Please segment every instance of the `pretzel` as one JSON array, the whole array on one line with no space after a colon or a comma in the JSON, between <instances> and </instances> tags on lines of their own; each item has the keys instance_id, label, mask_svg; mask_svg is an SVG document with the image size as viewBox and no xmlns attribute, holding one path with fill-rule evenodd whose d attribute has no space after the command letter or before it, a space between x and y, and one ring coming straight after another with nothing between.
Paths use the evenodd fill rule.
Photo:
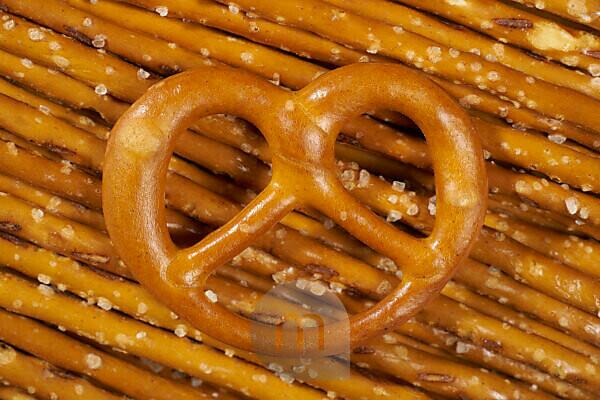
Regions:
<instances>
[{"instance_id":1,"label":"pretzel","mask_svg":"<svg viewBox=\"0 0 600 400\"><path fill-rule=\"evenodd\" d=\"M371 106L384 104L396 108L391 99L407 104L406 111L425 127L444 131L449 128L441 120L427 121L410 100L397 92L385 93L391 98L385 100L374 97L375 90L385 90L383 86L367 86L368 102L351 103L344 114L327 114L327 107L335 107L331 93L348 90L345 82L365 84L368 73L384 73L390 76L388 83L401 82L413 74L394 66L351 66L320 80L293 96L287 96L276 88L250 75L230 70L201 69L167 81L150 91L123 116L113 130L107 153L103 197L107 226L121 256L140 280L171 306L197 326L202 326L212 335L245 350L251 350L254 341L249 322L227 313L219 306L200 296L190 296L195 291L184 287L202 287L211 271L249 245L256 235L262 234L296 206L307 203L330 216L362 241L399 262L406 257L425 270L432 260L421 262L403 248L388 246L374 239L384 234L402 241L405 237L381 222L346 193L334 174L326 173L327 164L333 165L333 138L341 122ZM235 111L256 124L268 138L277 155L274 159L273 178L265 190L231 221L194 247L177 253L162 228L144 230L144 223L123 207L125 203L137 210L134 214L157 217L160 222L165 216L154 205L137 202L133 185L147 191L148 199L162 197L164 177L153 183L140 181L139 172L143 170L159 173L165 151L191 117L200 117L224 111ZM460 111L455 111L459 116L453 122L454 128L473 151L467 159L438 176L439 185L453 173L465 181L466 193L458 193L443 187L440 191L442 217L452 210L464 220L462 227L434 229L435 242L449 241L447 233L452 232L452 257L441 247L438 252L453 260L448 265L436 256L444 273L424 272L417 281L407 277L409 282L401 284L386 301L392 304L381 305L351 320L351 345L355 346L361 341L390 325L372 317L381 312L396 323L414 312L422 302L432 294L424 294L439 287L448 280L453 266L468 250L470 235L475 232L482 211L480 201L485 180L480 169L481 165L468 123ZM228 80L237 83L242 94L224 98L215 104L204 96L177 99L173 96L182 89L209 93ZM170 115L174 103L152 104L167 95L186 110L181 119L161 129L173 132L173 136L158 136L152 127L162 125L161 116ZM293 354L298 352L294 344L264 342L257 343L259 351ZM419 79L419 91L423 88L450 112L455 112L451 103L426 82ZM253 110L238 107L251 92L267 101ZM257 118L267 105L281 108L280 114ZM323 182L324 187L309 195L303 193L313 180ZM304 126L309 126L300 137L286 133L285 144L278 139L285 133ZM422 254L428 254L429 239L420 243L412 241ZM132 228L145 238L134 245L129 240ZM260 326L255 338L269 338L267 326ZM131 146L131 128L140 126L136 144ZM306 341L300 349L310 353L315 351L315 343ZM325 337L336 337L340 330L335 324ZM296 188L284 189L290 176L294 176ZM191 269L184 260L201 261L200 267ZM436 140L443 140L448 148L455 149L455 143L435 135ZM296 108L311 110L308 115L293 113ZM117 193L116 187L130 187L132 191ZM429 107L435 107L429 97L421 100ZM206 326L206 322L219 319L222 324ZM168 278L155 276L159 270L166 271ZM417 87L408 85L405 90L414 94ZM478 178L463 174L463 166ZM202 87L193 82L200 78L206 86ZM314 98L313 93L323 93L322 100ZM132 224L123 224L124 218L132 218ZM443 151L434 144L433 154ZM340 352L337 348L327 351Z\"/></svg>"},{"instance_id":2,"label":"pretzel","mask_svg":"<svg viewBox=\"0 0 600 400\"><path fill-rule=\"evenodd\" d=\"M502 3L491 0L470 0L458 7L447 4L434 5L425 1L417 0L401 0L401 2L431 12L498 39L502 38L514 45L528 49L547 58L556 60L568 66L586 69L593 76L599 76L600 72L598 60L593 54L600 49L600 38L592 33L573 28L542 16Z\"/></svg>"},{"instance_id":3,"label":"pretzel","mask_svg":"<svg viewBox=\"0 0 600 400\"><path fill-rule=\"evenodd\" d=\"M586 25L600 31L600 15L598 11L600 10L600 2L597 0L585 0L582 2L576 2L574 3L567 0L545 0L542 8L543 10L573 21ZM529 0L511 0L529 6L535 5Z\"/></svg>"}]
</instances>

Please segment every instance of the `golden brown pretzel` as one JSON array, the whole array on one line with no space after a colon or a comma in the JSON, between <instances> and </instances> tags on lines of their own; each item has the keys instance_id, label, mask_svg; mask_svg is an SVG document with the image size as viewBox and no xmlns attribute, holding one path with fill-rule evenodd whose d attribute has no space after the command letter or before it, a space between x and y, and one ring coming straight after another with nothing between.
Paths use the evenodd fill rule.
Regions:
<instances>
[{"instance_id":1,"label":"golden brown pretzel","mask_svg":"<svg viewBox=\"0 0 600 400\"><path fill-rule=\"evenodd\" d=\"M302 344L274 342L266 325L251 325L250 321L228 312L221 306L198 292L212 271L239 253L296 207L309 205L322 212L363 242L406 268L405 279L388 297L368 311L352 317L349 330L351 346L404 320L416 312L441 289L470 248L482 222L486 185L482 156L471 124L465 113L431 82L400 66L363 64L343 68L330 73L298 92L291 94L248 73L224 68L203 68L171 78L152 88L121 118L113 130L107 151L103 185L103 199L107 225L118 252L140 281L166 303L196 326L216 337L239 348L267 353L288 354L313 353L318 350L315 332L308 331ZM176 138L192 121L215 113L231 113L249 120L263 132L273 152L273 177L269 185L237 216L193 247L178 251L164 227L163 203L166 167ZM346 192L336 175L334 145L337 134L345 121L373 109L393 109L411 117L426 133L431 141L438 188L438 220L431 236L425 239L416 239L384 223L373 213ZM325 327L325 337L337 337L343 333L341 323ZM331 354L342 351L336 343L324 350ZM361 88L361 96L352 95L356 87Z\"/></svg>"}]
</instances>

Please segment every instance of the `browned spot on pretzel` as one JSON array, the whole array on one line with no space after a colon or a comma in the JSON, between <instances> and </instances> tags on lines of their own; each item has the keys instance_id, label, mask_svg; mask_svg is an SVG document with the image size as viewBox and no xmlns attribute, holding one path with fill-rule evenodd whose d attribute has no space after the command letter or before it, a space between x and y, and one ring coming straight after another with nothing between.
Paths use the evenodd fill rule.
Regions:
<instances>
[{"instance_id":1,"label":"browned spot on pretzel","mask_svg":"<svg viewBox=\"0 0 600 400\"><path fill-rule=\"evenodd\" d=\"M4 232L0 231L0 238L1 238L10 242L11 243L20 247L27 247L29 244L25 241L17 237Z\"/></svg>"},{"instance_id":2,"label":"browned spot on pretzel","mask_svg":"<svg viewBox=\"0 0 600 400\"><path fill-rule=\"evenodd\" d=\"M75 28L70 26L65 26L64 28L67 33L74 38L79 41L90 47L92 46L92 39L81 32Z\"/></svg>"},{"instance_id":3,"label":"browned spot on pretzel","mask_svg":"<svg viewBox=\"0 0 600 400\"><path fill-rule=\"evenodd\" d=\"M600 50L585 50L584 53L586 55L595 58L600 59Z\"/></svg>"},{"instance_id":4,"label":"browned spot on pretzel","mask_svg":"<svg viewBox=\"0 0 600 400\"><path fill-rule=\"evenodd\" d=\"M109 262L110 261L110 257L104 255L98 254L94 254L78 252L71 252L72 256L76 258L92 264L105 264Z\"/></svg>"},{"instance_id":5,"label":"browned spot on pretzel","mask_svg":"<svg viewBox=\"0 0 600 400\"><path fill-rule=\"evenodd\" d=\"M358 354L373 354L375 353L375 349L365 346L360 346L353 349L353 353Z\"/></svg>"},{"instance_id":6,"label":"browned spot on pretzel","mask_svg":"<svg viewBox=\"0 0 600 400\"><path fill-rule=\"evenodd\" d=\"M340 274L336 271L326 266L314 264L309 264L305 266L305 268L309 273L314 274L320 274L323 279L328 280L339 275Z\"/></svg>"},{"instance_id":7,"label":"browned spot on pretzel","mask_svg":"<svg viewBox=\"0 0 600 400\"><path fill-rule=\"evenodd\" d=\"M0 221L0 230L5 231L3 232L14 233L19 232L22 228L19 224L8 221Z\"/></svg>"},{"instance_id":8,"label":"browned spot on pretzel","mask_svg":"<svg viewBox=\"0 0 600 400\"><path fill-rule=\"evenodd\" d=\"M417 377L420 381L435 383L452 383L455 379L455 377L449 375L433 373L419 373Z\"/></svg>"},{"instance_id":9,"label":"browned spot on pretzel","mask_svg":"<svg viewBox=\"0 0 600 400\"><path fill-rule=\"evenodd\" d=\"M526 30L532 28L533 24L530 20L518 18L496 18L492 21L498 25L512 29Z\"/></svg>"}]
</instances>

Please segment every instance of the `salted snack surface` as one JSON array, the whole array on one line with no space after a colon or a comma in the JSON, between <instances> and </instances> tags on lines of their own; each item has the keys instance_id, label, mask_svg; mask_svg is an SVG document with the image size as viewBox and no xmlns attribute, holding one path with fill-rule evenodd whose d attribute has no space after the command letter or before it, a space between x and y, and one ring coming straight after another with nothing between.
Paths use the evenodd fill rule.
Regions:
<instances>
[{"instance_id":1,"label":"salted snack surface","mask_svg":"<svg viewBox=\"0 0 600 400\"><path fill-rule=\"evenodd\" d=\"M275 2L256 0L0 0L0 399L282 399L598 399L600 375L600 3L596 0L440 0L300 0Z\"/></svg>"}]
</instances>

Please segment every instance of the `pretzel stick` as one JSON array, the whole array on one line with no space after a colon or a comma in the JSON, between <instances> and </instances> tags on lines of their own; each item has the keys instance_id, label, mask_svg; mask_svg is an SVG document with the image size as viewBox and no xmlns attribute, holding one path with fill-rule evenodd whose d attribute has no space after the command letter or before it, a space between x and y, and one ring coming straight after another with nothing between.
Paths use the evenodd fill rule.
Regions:
<instances>
[{"instance_id":1,"label":"pretzel stick","mask_svg":"<svg viewBox=\"0 0 600 400\"><path fill-rule=\"evenodd\" d=\"M25 355L5 344L1 344L0 353L3 361L0 365L0 377L17 386L23 387L45 399L57 398L74 400L79 399L84 395L86 399L99 400L123 399L125 397L112 394L93 385L85 380L58 369L36 358Z\"/></svg>"},{"instance_id":2,"label":"pretzel stick","mask_svg":"<svg viewBox=\"0 0 600 400\"><path fill-rule=\"evenodd\" d=\"M518 276L528 281L530 285L560 300L574 305L594 314L599 310L594 295L599 289L595 287L596 283L587 276L565 267L534 252L508 239L500 242L492 238L491 232L484 228L480 237L471 251L471 256L481 261L498 266L510 274ZM396 193L390 185L376 179L369 179L367 185L358 185L356 175L347 174L344 176L354 184L353 192L360 199L383 214L388 215L393 211L399 212L404 220L417 229L428 231L431 226L431 216L422 211L427 208L427 200L418 196L408 200L408 196L396 196L396 205L386 200ZM582 285L577 300L572 299L570 282L576 282ZM554 276L561 276L556 281L540 278L539 271L547 272ZM510 253L516 258L509 259L505 257ZM526 258L517 258L517 252ZM522 263L520 267L516 267L518 262ZM409 214L408 209L414 210ZM500 257L501 251L505 253ZM539 270L534 269L535 264Z\"/></svg>"},{"instance_id":3,"label":"pretzel stick","mask_svg":"<svg viewBox=\"0 0 600 400\"><path fill-rule=\"evenodd\" d=\"M0 128L0 139L6 142L10 142L14 143L18 147L25 149L35 155L43 157L51 160L56 162L60 162L64 166L73 166L73 164L67 160L62 160L62 158L55 153L36 145L22 137L14 134L5 130Z\"/></svg>"},{"instance_id":4,"label":"pretzel stick","mask_svg":"<svg viewBox=\"0 0 600 400\"><path fill-rule=\"evenodd\" d=\"M522 284L517 283L507 276L492 268L488 269L484 266L469 259L454 278L483 294L514 306L518 309L539 317L545 321L554 321L554 325L562 329L566 326L580 338L595 344L598 340L596 332L599 326L597 320L582 312L548 297ZM593 346L526 318L507 308L478 296L463 302L482 312L503 320L508 316L510 323L520 328L526 326L528 330L562 345L569 343L568 347L586 355L590 355L600 359L600 352ZM231 261L235 266L267 277L272 276L273 280L280 283L290 279L298 279L303 276L297 269L255 249L248 249ZM307 271L330 278L330 273L325 267L313 268L307 267ZM448 284L442 293L457 300L463 299L456 297L456 290L449 290L452 286ZM343 250L348 251L346 247L337 242L333 245Z\"/></svg>"},{"instance_id":5,"label":"pretzel stick","mask_svg":"<svg viewBox=\"0 0 600 400\"><path fill-rule=\"evenodd\" d=\"M470 30L457 29L423 13L408 7L386 1L372 0L359 2L352 0L325 0L326 2L360 15L388 23L416 33L446 46L460 51L474 53L476 48L478 55L491 62L497 62L536 78L545 80L550 83L572 89L596 98L600 100L600 87L593 86L590 78L555 64L543 61L528 55L524 52L491 39ZM416 23L417 19L421 23Z\"/></svg>"},{"instance_id":6,"label":"pretzel stick","mask_svg":"<svg viewBox=\"0 0 600 400\"><path fill-rule=\"evenodd\" d=\"M78 0L70 0L70 3L77 7L118 23L120 19L118 15L129 14L128 25L138 30L161 35L164 39L172 40L185 46L200 51L208 49L213 54L222 61L232 65L239 63L240 54L244 51L249 51L253 54L255 63L244 63L244 67L265 76L261 73L263 66L272 64L275 69L281 62L274 62L272 54L266 49L261 48L252 43L245 43L241 49L237 47L237 42L219 40L219 47L206 37L201 27L176 21L162 19L155 14L136 10L113 2L103 2L92 5ZM293 70L281 73L282 83L288 75L295 83L289 86L296 89L305 85L315 76L314 68L310 69L311 64L288 57L285 58L295 62ZM231 48L233 54L227 53L221 54L219 53L224 47ZM564 126L561 121L555 120L553 127L556 128ZM198 29L197 35L191 35L193 29ZM159 26L160 32L149 26ZM531 119L525 110L521 110L521 114L527 115ZM222 37L217 35L214 39L215 42ZM322 72L325 70L318 67L317 72ZM547 122L541 126L547 129ZM577 131L576 127L570 127L570 129ZM447 83L451 87L458 85ZM149 2L145 2L145 6L149 6ZM486 95L494 100L494 96ZM532 120L537 122L537 117ZM248 50L249 46L253 50Z\"/></svg>"},{"instance_id":7,"label":"pretzel stick","mask_svg":"<svg viewBox=\"0 0 600 400\"><path fill-rule=\"evenodd\" d=\"M494 213L488 213L486 216L486 225L506 234L517 241L542 253L558 260L574 268L585 272L596 277L600 277L600 271L597 266L600 265L600 249L598 244L594 241L582 239L574 236L569 236L553 232L545 229L541 229L530 224L519 222L518 220L506 218Z\"/></svg>"},{"instance_id":8,"label":"pretzel stick","mask_svg":"<svg viewBox=\"0 0 600 400\"><path fill-rule=\"evenodd\" d=\"M85 132L69 124L4 95L0 95L0 107L6 111L0 114L0 125L36 144L58 154L62 157L95 171L101 171L104 148L102 141ZM39 125L44 126L41 130Z\"/></svg>"},{"instance_id":9,"label":"pretzel stick","mask_svg":"<svg viewBox=\"0 0 600 400\"><path fill-rule=\"evenodd\" d=\"M564 18L586 25L600 31L600 24L599 17L600 3L596 0L586 0L574 3L567 0L546 0L543 5L542 10L561 16ZM530 0L511 0L531 7L532 5Z\"/></svg>"},{"instance_id":10,"label":"pretzel stick","mask_svg":"<svg viewBox=\"0 0 600 400\"><path fill-rule=\"evenodd\" d=\"M485 261L492 259L493 264L505 270L510 274L515 273L515 264L519 260L508 260L503 257L495 256L491 257L487 254L502 251L510 252L517 250L526 254L531 259L536 259L542 269L552 264L552 275L558 275L564 277L557 280L556 284L548 285L551 281L541 282L535 282L540 278L523 268L517 274L527 276L532 286L564 302L571 302L584 309L588 309L595 314L597 306L594 299L594 289L590 288L595 285L594 281L585 276L542 257L536 253L530 252L507 239L501 242L491 239L484 229L481 239L477 241L470 255ZM423 203L427 204L425 199L421 199L417 196L410 197L406 195L402 196L386 183L377 179L370 179L368 184L360 188L357 184L352 191L356 196L374 209L384 214L392 215L392 211L399 214L396 218L401 216L403 221L416 228L428 232L431 216L427 215L423 211L426 207ZM573 279L577 282L586 281L590 289L588 300L580 302L581 298L574 302L566 295L569 285L569 279ZM588 322L580 328L580 335L594 341L598 340L592 332L591 336L584 327ZM459 277L466 270L480 277L467 264L458 273ZM559 317L568 319L568 315L587 315L573 310L573 314L569 312ZM560 320L557 315L551 318L558 327L565 324L559 324ZM532 304L524 301L522 306L531 308ZM522 293L523 291L515 292L511 291L511 299L515 299L515 293ZM389 202L390 196L396 196L394 204ZM410 209L417 210L417 214L407 211ZM575 273L577 278L566 278ZM379 195L374 195L373 191L378 191ZM352 178L347 173L346 178ZM591 321L591 315L586 320ZM554 286L551 290L549 286ZM370 195L366 194L371 191Z\"/></svg>"},{"instance_id":11,"label":"pretzel stick","mask_svg":"<svg viewBox=\"0 0 600 400\"><path fill-rule=\"evenodd\" d=\"M102 139L106 139L110 130L103 125L86 116L81 115L74 111L45 99L37 95L8 82L6 79L0 79L0 93L36 108L45 113L50 114L70 123L76 127L87 131Z\"/></svg>"},{"instance_id":12,"label":"pretzel stick","mask_svg":"<svg viewBox=\"0 0 600 400\"><path fill-rule=\"evenodd\" d=\"M110 18L114 20L116 15L120 15L127 12L133 13L134 16L137 16L141 19L147 19L144 24L140 21L137 27L139 29L145 29L149 32L148 27L153 25L149 22L154 19L161 19L159 17L137 12L137 15L133 10L121 7L113 3L113 4L105 2L101 4L92 5L84 3L78 0L71 0L71 3L88 11L93 12L103 17ZM588 145L591 145L595 142L600 145L596 135L587 135L583 132L576 131L579 135L576 134L579 138L584 137ZM171 29L168 37L179 42L183 39L184 43L186 37L180 37L181 35L174 34ZM257 60L258 65L263 65L262 60ZM172 21L167 21L175 26L178 24ZM252 66L246 67L252 69ZM115 21L119 21L117 17ZM229 59L224 61L229 62ZM121 11L120 13L116 11Z\"/></svg>"},{"instance_id":13,"label":"pretzel stick","mask_svg":"<svg viewBox=\"0 0 600 400\"><path fill-rule=\"evenodd\" d=\"M56 325L64 326L67 330L77 332L95 337L96 332L101 332L104 338L103 343L142 357L149 358L215 384L231 387L250 396L261 398L278 398L283 389L291 398L322 398L317 392L309 388L285 383L265 369L229 357L207 346L176 337L161 330L131 319L119 316L113 313L103 311L96 307L92 308L70 298L56 293L52 296L47 297L26 281L5 273L2 276L2 304L12 311L49 322ZM13 294L6 293L11 287L16 290L11 293L20 293L21 306L17 309L12 305L14 299ZM35 311L31 306L34 301L42 301L43 305ZM135 340L136 334L143 331L147 333L143 340ZM92 318L82 320L78 315L87 315ZM60 309L62 313L55 313Z\"/></svg>"},{"instance_id":14,"label":"pretzel stick","mask_svg":"<svg viewBox=\"0 0 600 400\"><path fill-rule=\"evenodd\" d=\"M530 391L525 386L512 382L492 381L486 373L480 374L474 380L473 370L464 365L458 364L452 366L425 353L420 353L407 346L369 343L362 351L369 352L368 356L356 352L352 355L362 363L371 368L375 368L402 379L414 382L423 388L452 397L469 396L476 398L482 398L486 397L487 390L477 393L476 389L481 389L487 384L493 384L494 389L502 393L512 393L514 397L534 399L544 399L552 397L543 393ZM419 372L406 368L407 360L422 366ZM453 387L445 390L441 389L447 387L450 381Z\"/></svg>"},{"instance_id":15,"label":"pretzel stick","mask_svg":"<svg viewBox=\"0 0 600 400\"><path fill-rule=\"evenodd\" d=\"M391 130L387 134L394 142L393 148L402 149L401 153L406 154L402 157L423 166L423 164L420 160L422 157L419 152L413 149L425 148L423 144L407 135L399 137L397 132ZM104 84L104 78L100 81L98 77L104 75L99 75L93 71L98 68L99 62L95 62L94 65L84 68L72 68L67 72L84 81L88 81L101 82L97 84ZM42 62L53 53L48 50L46 46L41 46L34 51L28 48L21 49L20 52L27 52L27 56L35 60ZM361 121L355 121L353 125L349 125L347 128L349 134L358 129L364 129L365 126L371 126L373 130L376 124L372 124L365 120ZM138 88L137 93L141 93L147 89L148 85L146 81L140 82L136 75L129 71L127 73L132 76L129 78L130 86L134 82L138 81ZM80 50L78 44L63 38L62 48L66 49L69 45L68 51L75 54ZM81 12L71 7L66 8L62 5L58 3L48 3L47 6L55 6L60 7L61 13L72 12L80 16ZM122 93L126 92L129 88L117 86L119 81L111 78L110 87ZM23 29L19 31L16 27L13 34L15 38L24 36L24 40L29 40L26 35L27 31ZM117 50L111 48L111 44L119 42L125 36L117 36L115 35L112 40L106 43L107 47L115 52ZM16 17L12 17L20 22L17 27L22 25L30 29L37 29L35 25L29 23ZM114 65L127 64L122 61L115 58L106 67L115 69ZM171 59L161 56L165 65L175 65ZM141 58L138 62L145 63L144 58L142 53L136 53L136 57ZM46 23L46 18L49 14L35 15ZM58 22L56 27L64 30L64 24ZM126 52L122 55L128 58L133 57ZM39 52L49 53L40 58ZM110 25L111 28L120 29L118 26ZM122 45L127 47L129 42L125 41ZM134 100L137 96L130 96L130 100ZM79 62L86 62L86 59L80 59ZM201 160L201 157L197 157L195 161ZM80 17L77 21L83 21ZM372 140L369 137L364 140ZM150 47L149 51L155 47ZM121 50L122 46L117 48ZM155 58L160 57L157 54ZM116 74L115 72L111 77Z\"/></svg>"},{"instance_id":16,"label":"pretzel stick","mask_svg":"<svg viewBox=\"0 0 600 400\"><path fill-rule=\"evenodd\" d=\"M547 117L529 110L517 106L507 99L504 100L484 91L465 85L454 84L435 77L430 77L437 83L456 98L464 107L490 114L503 119L514 126L519 128L523 127L549 133L549 140L560 142L567 138L584 145L591 149L600 149L600 141L597 134L580 128L569 122Z\"/></svg>"},{"instance_id":17,"label":"pretzel stick","mask_svg":"<svg viewBox=\"0 0 600 400\"><path fill-rule=\"evenodd\" d=\"M470 351L458 353L458 357L464 357L489 368L490 364L500 370L533 384L537 384L553 393L562 394L567 392L575 398L590 398L590 395L573 386L534 369L526 365L501 356L474 344L468 344L463 343L464 347ZM450 341L447 333L444 337L439 330L411 320L399 326L399 332L411 335L426 343L430 343L451 349L454 355L454 345L459 339L455 337ZM410 339L391 332L384 335L382 338L373 339L369 342L376 347L383 344L407 344L412 347L437 356L428 362L421 362L422 366L441 365L440 356L452 361L452 358L448 358L434 349L416 344ZM243 304L247 313L251 313L257 300L255 295L239 293L245 290L237 288L227 295L236 306ZM415 371L414 365L418 365L414 357L408 358L408 354L403 351L396 351L393 358L400 354L403 360L395 360L401 364L397 367L404 371L398 376L414 382L422 379L407 379L406 374L421 372L418 367ZM376 366L380 363L379 359L388 360L388 356L384 354L380 357L372 355L370 345L359 348L358 356L354 355L353 359L358 358L360 367L366 367L372 358ZM447 379L437 383L442 386L437 391L436 384L432 390L437 393L445 393L462 387L460 375L451 379ZM238 269L231 269L231 273L237 275L234 280L240 279L251 287L256 289L264 285L249 274L240 274ZM353 313L364 309L364 305L351 299L347 296L343 296L345 307ZM485 381L495 376L481 375L471 371L469 376L476 376ZM451 377L447 372L456 368L449 363L443 371ZM473 385L475 390L480 390L479 385ZM498 388L500 385L490 383L493 387ZM381 368L381 372L387 372L386 368ZM219 291L219 296L223 296L223 291ZM297 304L302 304L302 300L298 300ZM486 397L482 393L478 397ZM464 391L469 392L468 388Z\"/></svg>"},{"instance_id":18,"label":"pretzel stick","mask_svg":"<svg viewBox=\"0 0 600 400\"><path fill-rule=\"evenodd\" d=\"M141 80L137 78L138 69L132 65L125 62L98 52L94 49L83 46L73 46L76 42L72 39L47 30L42 32L39 27L15 16L2 12L3 17L8 18L14 22L14 27L9 30L3 30L0 36L0 47L9 53L29 56L32 61L43 64L69 75L82 71L84 65L87 72L82 81L93 87L103 83L107 91L99 90L99 96L104 96L109 93L123 100L133 100L142 94L144 90L157 81L155 77L150 76L146 78L140 74ZM41 34L34 38L42 40L30 40L29 35L29 29L36 29ZM28 46L24 48L18 44L19 37L27 40ZM123 80L129 76L136 76L135 80ZM78 31L71 29L73 35L78 36ZM49 42L56 42L50 50ZM170 51L166 45L161 51ZM121 83L117 86L112 83L117 80ZM78 25L82 25L83 21L79 21ZM98 79L102 79L101 83Z\"/></svg>"},{"instance_id":19,"label":"pretzel stick","mask_svg":"<svg viewBox=\"0 0 600 400\"><path fill-rule=\"evenodd\" d=\"M459 307L457 303L441 295L436 301L435 307L427 307L416 317L419 321L443 327L447 330L460 334L461 337L470 338L476 343L484 347L493 349L503 354L513 354L516 359L529 363L553 375L591 391L598 386L598 378L596 372L596 366L586 358L582 359L579 368L582 377L584 374L587 378L578 378L570 374L565 358L558 354L563 351L561 345L549 345L553 342L539 343L539 346L528 346L538 339L535 335L528 335L516 328L502 329L502 323L494 319L480 315L475 311L464 306ZM494 336L501 332L504 337ZM527 346L523 346L524 341L528 342ZM558 351L557 355L550 355L556 351ZM523 335L523 340L517 338ZM543 349L543 354L538 350ZM582 379L585 383L577 379Z\"/></svg>"},{"instance_id":20,"label":"pretzel stick","mask_svg":"<svg viewBox=\"0 0 600 400\"><path fill-rule=\"evenodd\" d=\"M61 172L62 164L36 155L17 146L13 143L2 140L0 144L0 169L3 173L11 175L21 180L26 181L55 193L59 193L70 200L81 203L93 209L101 209L101 203L98 179L78 169L73 169L68 175Z\"/></svg>"},{"instance_id":21,"label":"pretzel stick","mask_svg":"<svg viewBox=\"0 0 600 400\"><path fill-rule=\"evenodd\" d=\"M563 397L577 399L592 399L593 395L563 381L557 379L539 371L525 364L506 358L473 343L462 340L458 337L445 331L437 329L415 321L411 321L402 326L402 331L415 336L421 340L436 346L459 358L495 369L510 375L514 374L524 381L531 384L530 390L538 388L550 393ZM393 337L387 337L386 344L401 344Z\"/></svg>"},{"instance_id":22,"label":"pretzel stick","mask_svg":"<svg viewBox=\"0 0 600 400\"><path fill-rule=\"evenodd\" d=\"M352 50L331 41L324 40L304 31L283 26L257 18L251 14L244 16L242 11L232 12L203 0L193 8L193 3L173 2L165 3L169 14L184 18L182 14L188 11L198 12L198 6L211 18L215 18L227 25L225 30L244 37L248 37L251 41L261 43L277 49L293 52L301 57L305 58L322 60L327 63L337 65L344 65L357 62L366 62L379 57ZM157 7L157 4L151 1L142 0L136 3L153 10ZM281 37L287 38L282 42ZM313 79L317 77L313 74Z\"/></svg>"},{"instance_id":23,"label":"pretzel stick","mask_svg":"<svg viewBox=\"0 0 600 400\"><path fill-rule=\"evenodd\" d=\"M0 336L3 341L49 362L59 367L87 376L109 387L134 398L177 399L211 398L211 390L203 387L196 388L156 376L149 372L125 362L120 359L93 347L82 343L35 321L0 310ZM28 331L28 336L22 333ZM231 396L224 396L231 399Z\"/></svg>"},{"instance_id":24,"label":"pretzel stick","mask_svg":"<svg viewBox=\"0 0 600 400\"><path fill-rule=\"evenodd\" d=\"M588 356L595 362L599 359L600 352L597 347L583 340L579 340L573 335L558 330L526 316L510 307L510 303L502 304L494 298L503 298L493 294L494 290L484 290L480 292L491 299L475 293L481 289L487 287L480 282L490 278L484 275L472 278L465 273L449 284L444 289L444 295L456 301L463 303L476 310L510 324L526 332L532 333L569 348L580 354ZM523 288L527 288L523 296L523 301L532 301L538 305L545 304L556 304L555 299L547 303L533 295L531 289L522 284L514 283L511 285L507 285L506 288L519 290ZM509 281L506 276L491 269L492 274L503 287ZM568 315L559 307L557 314ZM592 333L595 329L594 325L587 325ZM542 312L548 314L553 310L547 310ZM502 293L499 289L495 293Z\"/></svg>"},{"instance_id":25,"label":"pretzel stick","mask_svg":"<svg viewBox=\"0 0 600 400\"><path fill-rule=\"evenodd\" d=\"M33 63L25 67L22 63L20 58L4 51L0 51L0 72L3 76L25 85L43 93L51 98L66 99L71 106L82 109L95 110L106 120L114 122L125 110L127 106L115 100L108 96L99 96L90 88L81 82L73 80L65 79L67 76L60 72L53 71ZM13 18L8 21L14 21Z\"/></svg>"},{"instance_id":26,"label":"pretzel stick","mask_svg":"<svg viewBox=\"0 0 600 400\"><path fill-rule=\"evenodd\" d=\"M494 172L499 171L499 167L494 166L490 166L490 167ZM560 188L558 191L562 196L564 199L564 189ZM492 179L492 183L493 182L496 180L503 182L503 181L504 180L500 179L495 178L497 179ZM549 186L550 185L547 181L545 182L546 186ZM532 178L532 180L540 180L537 178ZM540 183L537 183L538 186L542 187ZM591 198L588 200L596 200ZM581 195L580 197L583 196L585 195ZM268 158L267 160L264 161L268 161ZM587 196L586 199L587 201Z\"/></svg>"},{"instance_id":27,"label":"pretzel stick","mask_svg":"<svg viewBox=\"0 0 600 400\"><path fill-rule=\"evenodd\" d=\"M331 22L331 16L340 10L315 0L304 0L296 4L281 3L275 4L244 0L237 3L244 9L251 8L260 15L273 20L279 17L284 19L285 24L305 29L353 47L378 53L404 62L450 80L458 80L476 86L483 82L483 76L494 76L493 80L485 79L486 90L506 90L506 95L513 99L524 103L529 108L533 108L549 116L563 115L566 119L583 125L591 129L597 129L597 124L592 116L593 109L597 108L596 101L584 95L540 81L531 84L527 82L526 75L497 64L490 63L472 54L462 53L455 59L449 62L448 48L407 31L397 32L391 26L371 20L346 12L344 17ZM578 107L569 106L559 107L549 99L556 99L558 92L577 100ZM464 65L475 66L476 72L461 71L455 67L460 63ZM411 44L409 54L406 48L397 46L398 41ZM526 92L526 96L521 96L518 92ZM494 80L497 75L499 80Z\"/></svg>"},{"instance_id":28,"label":"pretzel stick","mask_svg":"<svg viewBox=\"0 0 600 400\"><path fill-rule=\"evenodd\" d=\"M295 259L298 260L298 258Z\"/></svg>"},{"instance_id":29,"label":"pretzel stick","mask_svg":"<svg viewBox=\"0 0 600 400\"><path fill-rule=\"evenodd\" d=\"M598 59L593 56L594 52L600 49L600 38L592 33L581 30L574 29L532 13L505 4L487 0L469 0L459 8L448 4L442 4L433 6L419 0L400 0L404 3L442 16L490 36L507 41L514 45L528 49L534 52L572 67L586 68L592 76L600 75Z\"/></svg>"},{"instance_id":30,"label":"pretzel stick","mask_svg":"<svg viewBox=\"0 0 600 400\"><path fill-rule=\"evenodd\" d=\"M22 181L17 180L9 176L0 174L0 191L19 197L37 206L50 212L95 228L100 230L104 230L104 221L103 217L99 212L87 208L77 203L58 197L34 187Z\"/></svg>"},{"instance_id":31,"label":"pretzel stick","mask_svg":"<svg viewBox=\"0 0 600 400\"><path fill-rule=\"evenodd\" d=\"M26 91L3 80L0 80L0 92L15 99L37 108L41 111L69 122L77 127L94 133L99 138L105 140L108 136L109 130L103 126L95 123L90 118L86 117L55 103L46 100L32 93ZM248 202L250 198L246 192L237 188L229 183L219 179L200 170L179 158L175 157L171 160L171 168L183 176L214 191L227 196L233 196L234 200L244 203ZM38 147L35 151L42 151ZM220 121L226 121L221 118Z\"/></svg>"},{"instance_id":32,"label":"pretzel stick","mask_svg":"<svg viewBox=\"0 0 600 400\"><path fill-rule=\"evenodd\" d=\"M0 387L0 399L5 400L35 400L35 397L31 396L25 392L21 390L10 386L5 387Z\"/></svg>"}]
</instances>

